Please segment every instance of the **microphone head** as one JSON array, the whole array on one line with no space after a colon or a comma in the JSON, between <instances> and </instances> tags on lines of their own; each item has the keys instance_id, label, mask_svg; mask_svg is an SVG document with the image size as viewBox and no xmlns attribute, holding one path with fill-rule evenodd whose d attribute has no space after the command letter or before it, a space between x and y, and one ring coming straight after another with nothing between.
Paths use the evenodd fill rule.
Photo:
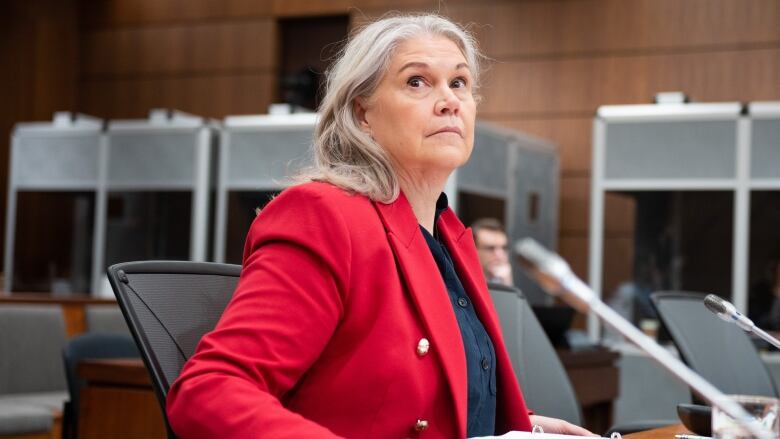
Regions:
<instances>
[{"instance_id":1,"label":"microphone head","mask_svg":"<svg viewBox=\"0 0 780 439\"><path fill-rule=\"evenodd\" d=\"M727 309L723 300L719 296L712 294L708 294L704 299L704 305L712 312L719 315L727 313Z\"/></svg>"},{"instance_id":2,"label":"microphone head","mask_svg":"<svg viewBox=\"0 0 780 439\"><path fill-rule=\"evenodd\" d=\"M548 250L532 238L523 238L516 243L515 248L516 253L520 256L523 263L547 274L555 276L560 276L566 274L569 270L568 264L555 253Z\"/></svg>"},{"instance_id":3,"label":"microphone head","mask_svg":"<svg viewBox=\"0 0 780 439\"><path fill-rule=\"evenodd\" d=\"M559 297L574 308L583 313L587 313L590 307L589 301L593 294L585 285L587 292L580 288L571 289L572 285L582 284L571 271L566 261L554 252L549 250L531 238L524 238L516 242L514 249L519 256L521 264L526 270L529 276L537 282L547 293ZM568 286L564 287L565 282Z\"/></svg>"},{"instance_id":4,"label":"microphone head","mask_svg":"<svg viewBox=\"0 0 780 439\"><path fill-rule=\"evenodd\" d=\"M722 320L728 322L732 322L732 315L736 310L731 304L715 294L708 294L704 300L704 304L709 310L715 314Z\"/></svg>"},{"instance_id":5,"label":"microphone head","mask_svg":"<svg viewBox=\"0 0 780 439\"><path fill-rule=\"evenodd\" d=\"M570 271L568 264L556 254L548 250L532 238L523 238L515 244L515 252L519 255L521 263L531 277L547 292L554 295L561 293L561 281Z\"/></svg>"}]
</instances>

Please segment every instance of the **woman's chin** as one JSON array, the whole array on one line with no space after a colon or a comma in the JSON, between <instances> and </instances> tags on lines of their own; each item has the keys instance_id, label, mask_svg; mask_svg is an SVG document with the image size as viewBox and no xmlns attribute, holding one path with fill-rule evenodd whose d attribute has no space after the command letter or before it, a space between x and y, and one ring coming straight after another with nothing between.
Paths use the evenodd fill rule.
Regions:
<instances>
[{"instance_id":1,"label":"woman's chin","mask_svg":"<svg viewBox=\"0 0 780 439\"><path fill-rule=\"evenodd\" d=\"M436 156L435 161L451 166L453 169L461 166L467 162L471 153L471 149L463 145L442 144L436 146L434 155Z\"/></svg>"},{"instance_id":2,"label":"woman's chin","mask_svg":"<svg viewBox=\"0 0 780 439\"><path fill-rule=\"evenodd\" d=\"M467 162L468 157L459 156L451 155L441 155L428 161L428 166L425 167L429 169L434 168L438 168L443 172L450 173L462 166Z\"/></svg>"}]
</instances>

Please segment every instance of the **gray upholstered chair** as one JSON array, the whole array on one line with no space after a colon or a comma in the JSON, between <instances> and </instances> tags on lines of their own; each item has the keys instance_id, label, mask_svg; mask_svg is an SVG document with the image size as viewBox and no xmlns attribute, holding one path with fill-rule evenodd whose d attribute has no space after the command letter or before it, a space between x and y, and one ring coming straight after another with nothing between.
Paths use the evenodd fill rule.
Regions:
<instances>
[{"instance_id":1,"label":"gray upholstered chair","mask_svg":"<svg viewBox=\"0 0 780 439\"><path fill-rule=\"evenodd\" d=\"M19 437L25 435L32 435L51 431L53 424L53 414L48 408L34 405L0 401L0 437L8 436Z\"/></svg>"},{"instance_id":2,"label":"gray upholstered chair","mask_svg":"<svg viewBox=\"0 0 780 439\"><path fill-rule=\"evenodd\" d=\"M68 397L61 359L61 354L66 341L66 336L64 320L60 306L51 305L1 304L0 309L0 435L23 434L46 431L51 429L54 412L63 411L63 406Z\"/></svg>"},{"instance_id":3,"label":"gray upholstered chair","mask_svg":"<svg viewBox=\"0 0 780 439\"><path fill-rule=\"evenodd\" d=\"M582 420L579 404L568 376L554 349L522 293L518 289L490 283L490 293L498 314L507 349L514 369L520 383L528 407L541 415L560 418L580 426Z\"/></svg>"},{"instance_id":4,"label":"gray upholstered chair","mask_svg":"<svg viewBox=\"0 0 780 439\"><path fill-rule=\"evenodd\" d=\"M0 400L26 401L62 411L62 404L67 398L65 374L61 363L61 354L66 342L66 334L64 320L60 306L56 305L40 305L4 304L0 307L0 371Z\"/></svg>"},{"instance_id":5,"label":"gray upholstered chair","mask_svg":"<svg viewBox=\"0 0 780 439\"><path fill-rule=\"evenodd\" d=\"M102 305L87 305L85 308L85 313L86 331L92 333L101 333L120 334L130 336L130 333L121 311L117 305Z\"/></svg>"},{"instance_id":6,"label":"gray upholstered chair","mask_svg":"<svg viewBox=\"0 0 780 439\"><path fill-rule=\"evenodd\" d=\"M214 328L232 296L238 281L241 269L240 265L170 261L145 261L117 264L108 268L108 277L128 326L149 372L167 425L166 400L169 387L178 376L184 364L194 352L197 345L203 335ZM168 425L169 437L176 437Z\"/></svg>"},{"instance_id":7,"label":"gray upholstered chair","mask_svg":"<svg viewBox=\"0 0 780 439\"><path fill-rule=\"evenodd\" d=\"M752 395L777 396L775 385L756 349L746 333L735 325L722 320L704 307L703 300L706 294L686 292L656 292L651 295L652 302L656 309L661 320L679 351L684 362L720 390L728 394L748 394Z\"/></svg>"}]
</instances>

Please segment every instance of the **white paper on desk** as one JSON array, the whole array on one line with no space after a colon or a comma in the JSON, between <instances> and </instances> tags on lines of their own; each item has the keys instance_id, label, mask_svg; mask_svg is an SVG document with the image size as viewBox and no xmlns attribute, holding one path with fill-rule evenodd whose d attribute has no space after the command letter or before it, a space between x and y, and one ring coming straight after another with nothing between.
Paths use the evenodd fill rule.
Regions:
<instances>
[{"instance_id":1,"label":"white paper on desk","mask_svg":"<svg viewBox=\"0 0 780 439\"><path fill-rule=\"evenodd\" d=\"M473 439L489 439L493 438L510 439L581 439L586 438L583 436L542 433L535 433L523 431L512 431L499 436L484 436L472 438ZM591 439L596 439L596 437L587 437ZM609 438L600 438L603 439L611 439Z\"/></svg>"}]
</instances>

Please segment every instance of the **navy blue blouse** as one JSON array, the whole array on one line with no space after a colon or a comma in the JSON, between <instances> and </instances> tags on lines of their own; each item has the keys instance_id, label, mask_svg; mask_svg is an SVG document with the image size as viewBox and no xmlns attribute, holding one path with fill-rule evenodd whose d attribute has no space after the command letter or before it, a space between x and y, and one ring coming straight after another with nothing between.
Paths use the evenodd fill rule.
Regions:
<instances>
[{"instance_id":1,"label":"navy blue blouse","mask_svg":"<svg viewBox=\"0 0 780 439\"><path fill-rule=\"evenodd\" d=\"M437 202L433 236L423 226L419 226L436 262L444 281L460 329L466 356L468 386L467 437L493 435L495 431L496 401L495 351L491 340L478 317L468 296L459 279L449 252L439 238L435 225L440 215L448 206L447 196L442 193Z\"/></svg>"}]
</instances>

